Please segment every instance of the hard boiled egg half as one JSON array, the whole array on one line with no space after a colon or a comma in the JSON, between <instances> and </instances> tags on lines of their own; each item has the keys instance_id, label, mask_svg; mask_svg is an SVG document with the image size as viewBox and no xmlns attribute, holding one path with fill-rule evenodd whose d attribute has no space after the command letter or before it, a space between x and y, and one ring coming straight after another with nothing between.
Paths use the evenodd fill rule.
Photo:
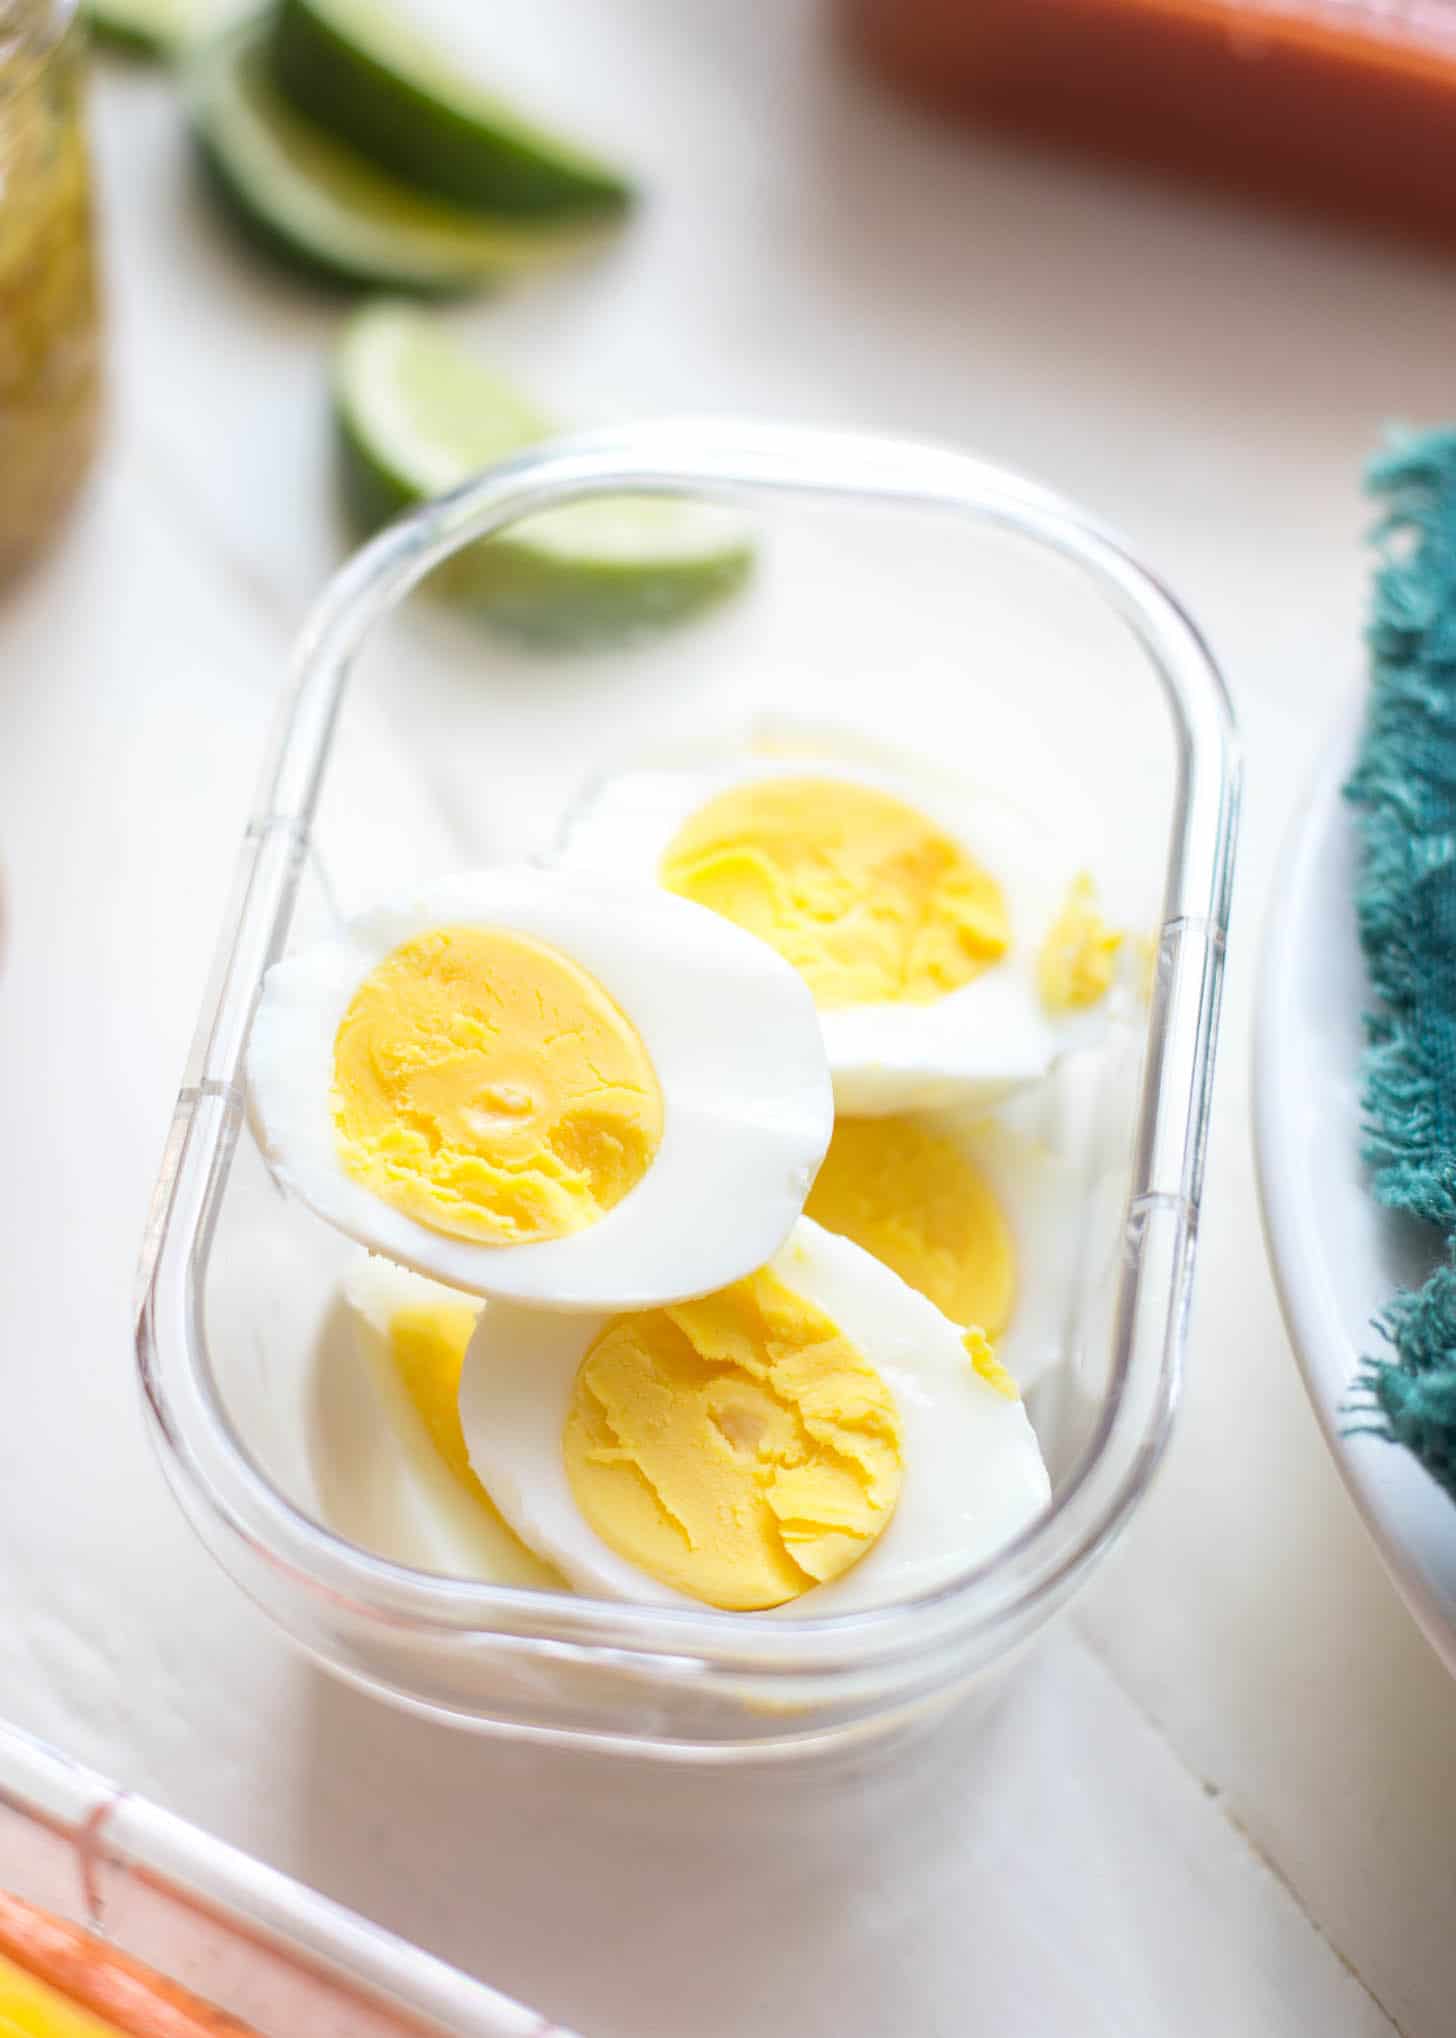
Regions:
<instances>
[{"instance_id":1,"label":"hard boiled egg half","mask_svg":"<svg viewBox=\"0 0 1456 2038\"><path fill-rule=\"evenodd\" d=\"M804 1218L765 1268L697 1302L589 1318L491 1303L472 1337L461 1378L460 1419L472 1469L520 1540L582 1593L640 1603L824 1614L894 1602L945 1583L1006 1545L1048 1502L1048 1475L1016 1390L979 1331L965 1332L868 1252Z\"/></svg>"},{"instance_id":2,"label":"hard boiled egg half","mask_svg":"<svg viewBox=\"0 0 1456 2038\"><path fill-rule=\"evenodd\" d=\"M463 1356L483 1305L468 1297L361 1249L345 1277L338 1302L322 1325L317 1353L310 1459L324 1516L341 1533L369 1550L422 1570L502 1584L561 1590L561 1577L533 1556L509 1529L470 1470L457 1410Z\"/></svg>"},{"instance_id":3,"label":"hard boiled egg half","mask_svg":"<svg viewBox=\"0 0 1456 2038\"><path fill-rule=\"evenodd\" d=\"M410 900L363 915L326 943L283 959L267 973L250 1037L247 1075L253 1124L277 1178L339 1229L406 1266L465 1291L565 1310L644 1308L718 1289L765 1264L788 1236L832 1131L832 1094L815 1006L800 976L767 945L698 904L648 886L620 887L572 873L502 868L451 877Z\"/></svg>"},{"instance_id":4,"label":"hard boiled egg half","mask_svg":"<svg viewBox=\"0 0 1456 2038\"><path fill-rule=\"evenodd\" d=\"M856 1116L990 1100L1041 1076L1065 1048L1087 1038L1113 983L1120 936L1101 919L1094 882L1053 828L989 787L962 786L900 752L881 765L835 750L827 738L819 755L742 755L728 761L633 771L606 780L571 815L558 852L562 866L655 883L750 931L795 966L820 1012L839 1110Z\"/></svg>"},{"instance_id":5,"label":"hard boiled egg half","mask_svg":"<svg viewBox=\"0 0 1456 2038\"><path fill-rule=\"evenodd\" d=\"M1022 1390L1028 1390L1063 1358L1075 1315L1086 1198L1080 1173L1051 1146L992 1115L939 1113L840 1119L805 1206L806 1216L853 1241L885 1263L957 1325L979 1327L993 1343L997 1357Z\"/></svg>"}]
</instances>

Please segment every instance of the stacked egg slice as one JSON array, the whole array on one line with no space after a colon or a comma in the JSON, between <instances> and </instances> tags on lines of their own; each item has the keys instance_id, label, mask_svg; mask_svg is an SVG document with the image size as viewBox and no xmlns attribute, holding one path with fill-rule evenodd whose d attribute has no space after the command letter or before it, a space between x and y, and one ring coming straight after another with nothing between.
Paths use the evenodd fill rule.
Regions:
<instances>
[{"instance_id":1,"label":"stacked egg slice","mask_svg":"<svg viewBox=\"0 0 1456 2038\"><path fill-rule=\"evenodd\" d=\"M1115 994L1117 938L1103 923L1090 877L1060 849L1054 828L903 759L868 763L826 737L815 754L785 756L759 738L712 762L629 771L596 787L571 810L553 867L465 873L375 911L268 973L249 1045L252 1121L281 1184L366 1248L346 1286L380 1439L351 1490L345 1466L321 1481L336 1527L421 1568L636 1602L806 1615L895 1602L942 1586L1003 1548L1048 1502L1048 1477L1019 1393L1059 1359L1075 1280L1079 1222L1073 1172L1001 1107L1035 1092L1068 1051L1094 1037Z\"/></svg>"}]
</instances>

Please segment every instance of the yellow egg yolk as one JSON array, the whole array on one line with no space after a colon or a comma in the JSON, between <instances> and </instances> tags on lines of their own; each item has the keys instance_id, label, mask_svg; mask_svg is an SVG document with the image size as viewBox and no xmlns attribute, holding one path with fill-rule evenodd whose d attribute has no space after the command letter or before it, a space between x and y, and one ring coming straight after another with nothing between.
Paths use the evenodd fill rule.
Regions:
<instances>
[{"instance_id":1,"label":"yellow egg yolk","mask_svg":"<svg viewBox=\"0 0 1456 2038\"><path fill-rule=\"evenodd\" d=\"M953 1141L912 1116L837 1120L829 1149L806 1202L805 1213L831 1231L842 1234L883 1262L957 1324L981 1326L992 1339L1001 1336L1010 1320L1016 1295L1016 1250L1010 1229L991 1185Z\"/></svg>"},{"instance_id":2,"label":"yellow egg yolk","mask_svg":"<svg viewBox=\"0 0 1456 2038\"><path fill-rule=\"evenodd\" d=\"M928 1003L965 984L1005 955L1011 940L1006 905L999 885L923 814L881 790L836 778L770 777L732 788L709 802L687 821L666 851L661 870L662 884L744 927L766 941L798 969L822 1009L888 1002Z\"/></svg>"},{"instance_id":3,"label":"yellow egg yolk","mask_svg":"<svg viewBox=\"0 0 1456 2038\"><path fill-rule=\"evenodd\" d=\"M647 1051L629 1021L598 983L566 955L513 931L446 926L398 946L359 986L336 1033L332 1105L338 1152L345 1172L398 1210L437 1231L488 1245L553 1240L586 1228L615 1206L647 1172L661 1139L662 1097Z\"/></svg>"},{"instance_id":4,"label":"yellow egg yolk","mask_svg":"<svg viewBox=\"0 0 1456 2038\"><path fill-rule=\"evenodd\" d=\"M849 1569L885 1529L898 1499L904 1466L899 1414L885 1381L820 1310L765 1269L703 1300L616 1318L598 1338L579 1368L563 1439L570 1488L587 1521L614 1550L669 1587L714 1606L747 1611L782 1604Z\"/></svg>"},{"instance_id":5,"label":"yellow egg yolk","mask_svg":"<svg viewBox=\"0 0 1456 2038\"><path fill-rule=\"evenodd\" d=\"M459 1304L443 1303L416 1304L397 1310L389 1320L389 1351L396 1373L434 1448L456 1479L513 1543L518 1541L472 1468L459 1414L460 1383L466 1351L479 1315L478 1308L463 1301Z\"/></svg>"},{"instance_id":6,"label":"yellow egg yolk","mask_svg":"<svg viewBox=\"0 0 1456 2038\"><path fill-rule=\"evenodd\" d=\"M1116 957L1124 936L1109 927L1098 911L1095 885L1085 873L1072 883L1059 915L1046 936L1038 961L1038 985L1043 1005L1054 1015L1091 1007L1105 995L1113 980Z\"/></svg>"},{"instance_id":7,"label":"yellow egg yolk","mask_svg":"<svg viewBox=\"0 0 1456 2038\"><path fill-rule=\"evenodd\" d=\"M977 1326L966 1330L963 1344L974 1369L984 1382L1005 1399L1015 1401L1020 1399L1020 1391L1014 1378L996 1357L987 1334Z\"/></svg>"},{"instance_id":8,"label":"yellow egg yolk","mask_svg":"<svg viewBox=\"0 0 1456 2038\"><path fill-rule=\"evenodd\" d=\"M458 1410L459 1388L465 1353L477 1320L478 1310L463 1301L459 1304L420 1304L397 1310L389 1322L390 1353L398 1376L440 1456L462 1484L494 1512L493 1504L471 1468Z\"/></svg>"}]
</instances>

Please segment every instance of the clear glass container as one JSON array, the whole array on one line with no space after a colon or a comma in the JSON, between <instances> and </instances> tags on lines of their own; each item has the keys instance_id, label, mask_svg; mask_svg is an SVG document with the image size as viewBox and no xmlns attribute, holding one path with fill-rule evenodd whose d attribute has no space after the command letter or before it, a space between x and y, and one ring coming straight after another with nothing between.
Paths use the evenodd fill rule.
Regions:
<instances>
[{"instance_id":1,"label":"clear glass container","mask_svg":"<svg viewBox=\"0 0 1456 2038\"><path fill-rule=\"evenodd\" d=\"M467 2038L539 2038L547 2028L542 2018L143 1799L132 1796L29 1736L0 1724L0 1887L77 1925L245 2022L266 2038L430 2038L431 2033Z\"/></svg>"},{"instance_id":2,"label":"clear glass container","mask_svg":"<svg viewBox=\"0 0 1456 2038\"><path fill-rule=\"evenodd\" d=\"M143 1256L138 1342L142 1387L163 1466L184 1510L221 1564L316 1659L359 1687L463 1725L699 1759L805 1752L904 1729L991 1682L1082 1581L1139 1504L1163 1450L1178 1388L1193 1264L1240 781L1229 701L1205 647L1177 604L1117 540L1050 492L952 451L847 435L691 421L654 423L555 444L503 465L392 526L358 554L328 589L303 635L172 1129ZM1066 1078L1058 1110L1077 1130L1085 1226L1057 1368L1030 1402L1055 1489L1050 1509L999 1556L938 1591L874 1611L813 1619L641 1608L426 1575L356 1546L324 1522L312 1442L330 1391L316 1360L350 1246L275 1187L246 1126L241 1060L262 975L279 954L370 902L448 866L543 852L584 778L764 704L884 725L973 778L982 753L1009 783L1101 831L1090 859L1140 902L1148 963L1142 1019ZM723 501L751 517L762 544L751 589L707 619L593 656L521 650L441 601L405 599L425 575L462 547L544 509L622 492Z\"/></svg>"},{"instance_id":3,"label":"clear glass container","mask_svg":"<svg viewBox=\"0 0 1456 2038\"><path fill-rule=\"evenodd\" d=\"M84 29L77 17L77 0L0 0L0 580L24 565L50 538L81 483L95 447L100 405L100 320L84 110Z\"/></svg>"}]
</instances>

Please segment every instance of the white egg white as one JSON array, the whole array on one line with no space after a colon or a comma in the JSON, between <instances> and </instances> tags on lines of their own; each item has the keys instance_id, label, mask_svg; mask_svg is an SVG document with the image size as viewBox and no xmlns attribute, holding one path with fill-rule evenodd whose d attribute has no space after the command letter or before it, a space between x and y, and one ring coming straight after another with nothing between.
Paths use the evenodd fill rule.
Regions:
<instances>
[{"instance_id":1,"label":"white egg white","mask_svg":"<svg viewBox=\"0 0 1456 2038\"><path fill-rule=\"evenodd\" d=\"M559 1581L462 1484L441 1455L400 1378L393 1356L390 1325L403 1309L472 1306L471 1299L362 1250L343 1281L340 1299L320 1332L310 1433L310 1460L324 1517L336 1531L373 1553L427 1572L508 1585L559 1590Z\"/></svg>"},{"instance_id":2,"label":"white egg white","mask_svg":"<svg viewBox=\"0 0 1456 2038\"><path fill-rule=\"evenodd\" d=\"M764 944L707 910L661 891L535 868L498 868L445 879L403 903L379 908L350 923L334 939L281 960L266 975L246 1057L253 1129L277 1179L338 1229L397 1261L463 1291L568 1311L636 1308L710 1292L761 1266L783 1244L831 1135L833 1101L817 1014L801 978ZM335 1035L358 986L398 945L441 926L505 928L559 949L592 975L635 1027L653 1064L664 1100L664 1130L658 1151L642 1180L596 1224L558 1240L510 1245L479 1243L441 1233L398 1210L345 1173L338 1156L331 1100Z\"/></svg>"},{"instance_id":3,"label":"white egg white","mask_svg":"<svg viewBox=\"0 0 1456 2038\"><path fill-rule=\"evenodd\" d=\"M996 1553L1035 1518L1049 1500L1049 1479L1023 1406L992 1388L973 1368L958 1329L886 1267L850 1242L802 1218L770 1265L779 1278L823 1311L884 1379L894 1396L904 1431L904 1474L898 1505L881 1535L852 1569L773 1611L803 1617L887 1604L940 1587ZM654 1605L698 1606L616 1553L586 1522L570 1490L561 1443L578 1368L610 1317L562 1316L510 1305L492 1305L475 1331L462 1374L460 1412L472 1466L519 1537L584 1594Z\"/></svg>"},{"instance_id":4,"label":"white egg white","mask_svg":"<svg viewBox=\"0 0 1456 2038\"><path fill-rule=\"evenodd\" d=\"M1064 1050L1095 1038L1105 1023L1100 1009L1063 1015L1048 1014L1039 995L1036 970L1041 944L1065 902L1069 886L1087 865L1055 828L984 783L970 784L900 749L875 762L865 738L762 718L739 754L724 759L627 771L599 781L570 809L556 850L559 866L648 883L659 882L663 856L684 824L713 798L739 785L774 777L837 777L893 795L926 816L997 880L1006 899L1013 936L1010 954L967 984L928 1004L878 1003L824 1010L820 1015L839 1110L859 1117L974 1103L983 1107L1042 1076Z\"/></svg>"}]
</instances>

